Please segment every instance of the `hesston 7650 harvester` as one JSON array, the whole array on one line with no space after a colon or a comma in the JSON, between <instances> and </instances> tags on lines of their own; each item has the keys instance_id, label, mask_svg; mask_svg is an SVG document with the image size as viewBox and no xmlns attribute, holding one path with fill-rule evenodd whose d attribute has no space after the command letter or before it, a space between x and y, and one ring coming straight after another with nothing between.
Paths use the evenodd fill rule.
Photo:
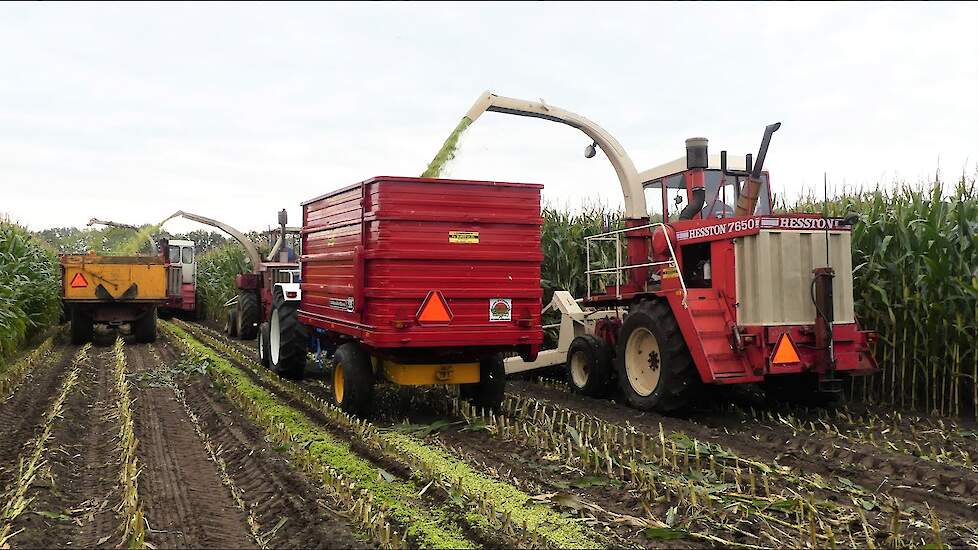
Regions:
<instances>
[{"instance_id":1,"label":"hesston 7650 harvester","mask_svg":"<svg viewBox=\"0 0 978 550\"><path fill-rule=\"evenodd\" d=\"M792 393L801 398L838 395L843 375L866 375L877 370L869 345L876 335L860 330L854 315L850 242L851 220L808 214L773 215L769 174L762 169L771 137L781 124L767 126L756 161L747 155L738 170L728 166L726 152L710 157L704 137L686 140L686 157L639 174L620 142L588 119L544 103L502 97L486 92L465 116L470 123L486 111L540 118L576 127L594 140L584 153L590 159L600 147L615 168L624 193L625 227L587 238L588 296L577 301L565 292L556 292L550 306L563 312L557 349L542 351L533 362L517 358L507 359L507 373L565 363L573 390L597 397L608 393L615 378L627 402L638 409L671 412L688 405L702 384L763 383L785 397Z\"/></svg>"}]
</instances>

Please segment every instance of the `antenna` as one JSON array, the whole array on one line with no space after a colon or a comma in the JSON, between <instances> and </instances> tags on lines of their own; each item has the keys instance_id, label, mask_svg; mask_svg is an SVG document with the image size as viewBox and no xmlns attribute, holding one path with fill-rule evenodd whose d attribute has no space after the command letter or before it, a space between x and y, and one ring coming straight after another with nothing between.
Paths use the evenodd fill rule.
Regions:
<instances>
[{"instance_id":1,"label":"antenna","mask_svg":"<svg viewBox=\"0 0 978 550\"><path fill-rule=\"evenodd\" d=\"M826 267L830 267L829 242L829 225L828 221L829 219L827 195L827 172L823 172L823 216L825 219L825 239Z\"/></svg>"}]
</instances>

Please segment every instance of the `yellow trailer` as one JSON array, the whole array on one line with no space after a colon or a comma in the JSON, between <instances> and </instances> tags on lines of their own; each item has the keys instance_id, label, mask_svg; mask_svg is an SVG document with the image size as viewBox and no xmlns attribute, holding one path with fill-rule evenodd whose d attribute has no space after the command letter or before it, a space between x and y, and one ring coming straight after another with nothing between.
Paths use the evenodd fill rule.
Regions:
<instances>
[{"instance_id":1,"label":"yellow trailer","mask_svg":"<svg viewBox=\"0 0 978 550\"><path fill-rule=\"evenodd\" d=\"M93 254L80 255L62 255L60 259L62 275L62 298L71 322L71 339L73 343L83 343L92 339L94 324L103 323L112 326L130 324L136 340L142 342L154 342L156 337L157 306L166 301L166 269L163 259L158 256L105 256Z\"/></svg>"}]
</instances>

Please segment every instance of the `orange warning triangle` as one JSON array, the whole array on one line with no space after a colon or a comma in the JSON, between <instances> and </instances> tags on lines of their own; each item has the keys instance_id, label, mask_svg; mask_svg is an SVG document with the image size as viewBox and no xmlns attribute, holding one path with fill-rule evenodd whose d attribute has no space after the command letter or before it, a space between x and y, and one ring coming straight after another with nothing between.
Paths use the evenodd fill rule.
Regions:
<instances>
[{"instance_id":1,"label":"orange warning triangle","mask_svg":"<svg viewBox=\"0 0 978 550\"><path fill-rule=\"evenodd\" d=\"M88 286L88 282L81 272L75 274L70 283L70 288L83 288Z\"/></svg>"},{"instance_id":2,"label":"orange warning triangle","mask_svg":"<svg viewBox=\"0 0 978 550\"><path fill-rule=\"evenodd\" d=\"M440 291L429 291L418 312L417 316L417 320L421 322L449 322L452 318L452 314L444 297Z\"/></svg>"},{"instance_id":3,"label":"orange warning triangle","mask_svg":"<svg viewBox=\"0 0 978 550\"><path fill-rule=\"evenodd\" d=\"M782 333L782 334L776 346L775 351L772 357L772 364L784 364L799 363L800 361L797 351L793 343L787 333Z\"/></svg>"}]
</instances>

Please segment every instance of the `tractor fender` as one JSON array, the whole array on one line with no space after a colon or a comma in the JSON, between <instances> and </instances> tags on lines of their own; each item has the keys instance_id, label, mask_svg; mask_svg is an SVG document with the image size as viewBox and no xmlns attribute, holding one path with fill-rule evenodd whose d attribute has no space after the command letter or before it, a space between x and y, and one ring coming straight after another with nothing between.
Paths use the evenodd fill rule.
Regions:
<instances>
[{"instance_id":1,"label":"tractor fender","mask_svg":"<svg viewBox=\"0 0 978 550\"><path fill-rule=\"evenodd\" d=\"M273 296L275 289L281 289L286 302L290 302L294 301L297 302L301 300L301 292L300 283L295 282L291 283L275 283L272 292Z\"/></svg>"}]
</instances>

